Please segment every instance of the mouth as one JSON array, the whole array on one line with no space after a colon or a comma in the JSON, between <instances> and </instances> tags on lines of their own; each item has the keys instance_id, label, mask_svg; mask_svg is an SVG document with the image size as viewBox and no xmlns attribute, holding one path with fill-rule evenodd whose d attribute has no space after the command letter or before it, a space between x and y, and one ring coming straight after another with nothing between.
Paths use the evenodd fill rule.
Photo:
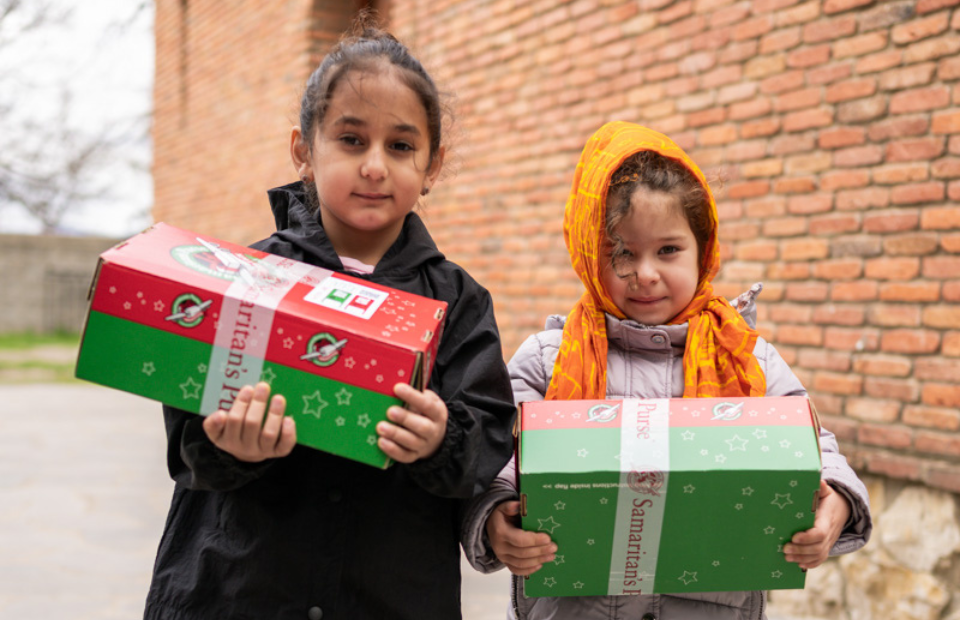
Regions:
<instances>
[{"instance_id":1,"label":"mouth","mask_svg":"<svg viewBox=\"0 0 960 620\"><path fill-rule=\"evenodd\" d=\"M652 305L659 302L663 301L666 297L632 297L628 299L632 303L639 305Z\"/></svg>"},{"instance_id":2,"label":"mouth","mask_svg":"<svg viewBox=\"0 0 960 620\"><path fill-rule=\"evenodd\" d=\"M384 200L390 197L390 194L376 193L357 192L353 194L361 199L368 200Z\"/></svg>"}]
</instances>

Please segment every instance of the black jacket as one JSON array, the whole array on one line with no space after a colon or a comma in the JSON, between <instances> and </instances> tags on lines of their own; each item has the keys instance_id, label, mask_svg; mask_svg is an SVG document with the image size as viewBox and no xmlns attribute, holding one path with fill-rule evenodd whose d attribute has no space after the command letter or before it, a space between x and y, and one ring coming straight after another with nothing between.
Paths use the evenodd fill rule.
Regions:
<instances>
[{"instance_id":1,"label":"black jacket","mask_svg":"<svg viewBox=\"0 0 960 620\"><path fill-rule=\"evenodd\" d=\"M168 469L176 485L147 600L145 619L374 619L460 619L459 529L461 501L483 491L510 457L515 409L489 293L439 252L419 217L410 213L397 240L366 280L448 302L447 318L429 388L438 393L450 409L447 433L438 453L412 465L396 464L385 471L298 445L289 456L252 465L240 462L217 448L205 437L200 416L164 406L168 441ZM255 248L336 271L344 269L319 223L303 204L302 186L297 182L268 192L279 232L255 244Z\"/></svg>"}]
</instances>

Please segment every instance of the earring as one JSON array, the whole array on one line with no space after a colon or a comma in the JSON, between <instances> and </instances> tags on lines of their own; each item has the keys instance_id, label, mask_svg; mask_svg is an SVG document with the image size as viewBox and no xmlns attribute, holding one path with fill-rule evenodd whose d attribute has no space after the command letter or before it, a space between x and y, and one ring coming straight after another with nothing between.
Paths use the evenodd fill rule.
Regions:
<instances>
[{"instance_id":1,"label":"earring","mask_svg":"<svg viewBox=\"0 0 960 620\"><path fill-rule=\"evenodd\" d=\"M428 187L423 187L421 191L421 195L424 196L428 195L430 192L430 188Z\"/></svg>"},{"instance_id":2,"label":"earring","mask_svg":"<svg viewBox=\"0 0 960 620\"><path fill-rule=\"evenodd\" d=\"M302 183L307 184L311 183L313 182L311 178L307 175L305 175L301 177L301 179Z\"/></svg>"}]
</instances>

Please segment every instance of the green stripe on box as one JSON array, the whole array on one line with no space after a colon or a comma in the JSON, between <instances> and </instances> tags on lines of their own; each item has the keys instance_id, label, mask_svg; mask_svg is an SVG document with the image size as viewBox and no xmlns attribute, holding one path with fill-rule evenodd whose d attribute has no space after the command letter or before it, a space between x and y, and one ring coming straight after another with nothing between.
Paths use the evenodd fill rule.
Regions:
<instances>
[{"instance_id":1,"label":"green stripe on box","mask_svg":"<svg viewBox=\"0 0 960 620\"><path fill-rule=\"evenodd\" d=\"M201 410L209 372L224 374L222 369L209 369L212 345L97 312L90 312L76 371L78 378L144 396L184 410L207 415L216 410ZM382 468L390 464L390 460L376 445L376 423L385 419L388 406L403 403L398 399L281 365L264 362L261 376L234 381L225 378L210 383L224 385L219 397L230 400L241 386L263 380L270 384L273 393L285 395L287 401L286 413L296 420L298 443ZM207 400L217 404L218 397Z\"/></svg>"},{"instance_id":2,"label":"green stripe on box","mask_svg":"<svg viewBox=\"0 0 960 620\"><path fill-rule=\"evenodd\" d=\"M520 470L525 473L549 472L558 474L597 471L620 471L620 441L621 431L618 425L587 430L580 429L568 429L525 431L521 433Z\"/></svg>"},{"instance_id":3,"label":"green stripe on box","mask_svg":"<svg viewBox=\"0 0 960 620\"><path fill-rule=\"evenodd\" d=\"M210 360L210 344L178 336L98 312L90 311L76 368L76 377L143 396L192 412L199 413L203 388L206 381L206 366Z\"/></svg>"}]
</instances>

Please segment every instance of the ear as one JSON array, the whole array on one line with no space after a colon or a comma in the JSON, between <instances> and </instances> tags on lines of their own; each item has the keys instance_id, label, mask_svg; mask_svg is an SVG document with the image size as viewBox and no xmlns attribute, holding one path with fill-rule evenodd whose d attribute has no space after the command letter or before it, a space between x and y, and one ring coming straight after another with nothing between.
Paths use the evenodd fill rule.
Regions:
<instances>
[{"instance_id":1,"label":"ear","mask_svg":"<svg viewBox=\"0 0 960 620\"><path fill-rule=\"evenodd\" d=\"M438 150L426 172L424 183L424 187L429 189L434 185L441 171L445 153L445 148L441 146Z\"/></svg>"},{"instance_id":2,"label":"ear","mask_svg":"<svg viewBox=\"0 0 960 620\"><path fill-rule=\"evenodd\" d=\"M308 142L304 138L300 126L293 126L291 136L290 152L293 165L299 177L302 179L314 180L314 176L311 153Z\"/></svg>"}]
</instances>

